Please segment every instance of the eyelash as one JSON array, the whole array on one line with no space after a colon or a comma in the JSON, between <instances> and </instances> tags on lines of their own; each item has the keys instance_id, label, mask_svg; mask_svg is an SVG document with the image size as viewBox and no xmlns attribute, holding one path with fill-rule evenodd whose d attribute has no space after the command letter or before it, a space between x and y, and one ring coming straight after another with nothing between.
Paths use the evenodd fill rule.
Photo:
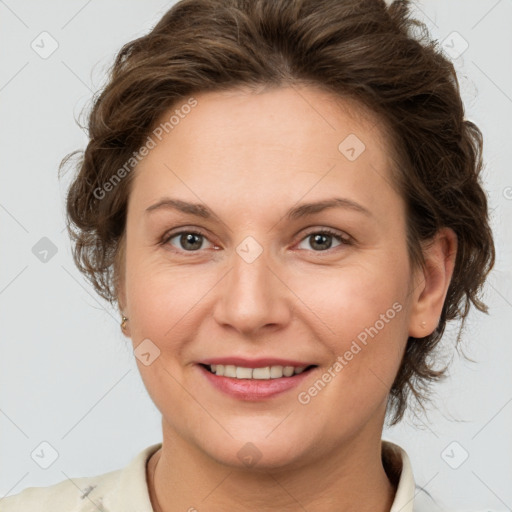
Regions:
<instances>
[{"instance_id":1,"label":"eyelash","mask_svg":"<svg viewBox=\"0 0 512 512\"><path fill-rule=\"evenodd\" d=\"M170 240L180 235L187 234L191 234L208 239L208 238L203 232L192 229L190 230L184 230L164 235L160 245L165 246L170 246L172 251L182 254L184 253L192 255L197 254L201 250L191 251L181 250L169 245ZM341 245L353 245L353 241L351 237L341 235L340 233L329 228L322 228L310 231L303 236L299 241L299 243L311 236L317 234L330 235L341 243ZM322 251L311 251L319 254L326 253L330 253L339 246Z\"/></svg>"}]
</instances>

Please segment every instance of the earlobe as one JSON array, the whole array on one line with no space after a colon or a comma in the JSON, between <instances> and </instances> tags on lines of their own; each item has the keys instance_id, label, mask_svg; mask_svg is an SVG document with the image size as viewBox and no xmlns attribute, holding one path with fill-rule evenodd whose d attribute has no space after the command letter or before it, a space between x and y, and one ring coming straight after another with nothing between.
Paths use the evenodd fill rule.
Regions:
<instances>
[{"instance_id":1,"label":"earlobe","mask_svg":"<svg viewBox=\"0 0 512 512\"><path fill-rule=\"evenodd\" d=\"M126 337L131 337L129 322L129 313L127 305L125 289L125 238L123 236L119 244L115 260L114 269L115 294L119 312L121 316L120 326L123 333Z\"/></svg>"},{"instance_id":2,"label":"earlobe","mask_svg":"<svg viewBox=\"0 0 512 512\"><path fill-rule=\"evenodd\" d=\"M129 337L131 336L130 332L129 323L129 318L126 316L124 311L120 307L121 317L120 326L122 331L125 336Z\"/></svg>"},{"instance_id":3,"label":"earlobe","mask_svg":"<svg viewBox=\"0 0 512 512\"><path fill-rule=\"evenodd\" d=\"M129 319L123 314L122 315L121 324L121 329L124 334L129 337L130 335L127 323Z\"/></svg>"},{"instance_id":4,"label":"earlobe","mask_svg":"<svg viewBox=\"0 0 512 512\"><path fill-rule=\"evenodd\" d=\"M426 266L422 269L418 270L413 292L409 329L409 337L421 338L429 335L437 328L454 269L457 250L457 236L451 228L441 228L423 251Z\"/></svg>"},{"instance_id":5,"label":"earlobe","mask_svg":"<svg viewBox=\"0 0 512 512\"><path fill-rule=\"evenodd\" d=\"M125 336L130 337L130 331L128 323L129 318L127 317L126 306L126 299L124 287L124 282L121 278L118 282L117 294L117 298L118 308L121 315L121 320L120 324L122 332Z\"/></svg>"}]
</instances>

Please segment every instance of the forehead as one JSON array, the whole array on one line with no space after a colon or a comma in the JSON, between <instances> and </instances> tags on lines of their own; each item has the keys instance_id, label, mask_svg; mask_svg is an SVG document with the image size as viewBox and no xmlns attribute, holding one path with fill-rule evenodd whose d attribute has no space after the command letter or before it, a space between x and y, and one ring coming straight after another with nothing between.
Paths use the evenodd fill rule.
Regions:
<instances>
[{"instance_id":1,"label":"forehead","mask_svg":"<svg viewBox=\"0 0 512 512\"><path fill-rule=\"evenodd\" d=\"M203 92L193 96L195 107L189 108L190 98L184 98L161 115L156 125L162 133L163 139L172 132L175 143L194 143L194 138L207 139L209 143L235 141L250 145L252 140L265 142L267 146L281 146L285 143L299 145L310 151L316 147L321 150L330 145L338 158L337 142L351 130L369 145L388 145L388 131L384 125L384 120L379 117L365 105L351 98L339 96L319 87L303 86L269 87L254 89L234 89L212 92ZM172 118L172 126L167 122Z\"/></svg>"},{"instance_id":2,"label":"forehead","mask_svg":"<svg viewBox=\"0 0 512 512\"><path fill-rule=\"evenodd\" d=\"M195 107L181 108L192 103L185 98L163 114L155 127L160 127L161 139L156 141L156 147L137 165L133 191L144 203L163 193L162 187L184 186L188 183L196 191L228 191L248 196L271 194L270 184L274 190L288 193L291 197L301 197L316 181L315 191L325 190L342 181L353 194L358 189L366 189L366 200L373 201L371 189L390 185L391 152L386 130L380 119L365 107L352 100L342 98L319 88L294 86L253 91L239 89L217 92L208 92L194 95ZM174 114L172 125L168 122Z\"/></svg>"}]
</instances>

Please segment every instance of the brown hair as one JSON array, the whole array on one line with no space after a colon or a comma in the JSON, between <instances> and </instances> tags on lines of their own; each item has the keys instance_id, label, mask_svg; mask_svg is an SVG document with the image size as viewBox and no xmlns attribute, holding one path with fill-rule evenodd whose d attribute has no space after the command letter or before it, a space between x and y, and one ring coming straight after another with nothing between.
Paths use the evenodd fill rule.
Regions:
<instances>
[{"instance_id":1,"label":"brown hair","mask_svg":"<svg viewBox=\"0 0 512 512\"><path fill-rule=\"evenodd\" d=\"M195 93L259 86L315 85L372 110L389 129L396 166L394 180L407 204L407 238L411 262L422 266L422 245L444 226L454 229L458 239L457 261L437 329L430 335L420 339L410 337L400 369L390 391L387 413L392 412L391 426L401 420L411 393L421 405L428 395L430 382L442 378L447 367L436 371L431 353L440 340L448 320L462 319L457 342L460 338L471 303L485 313L488 307L478 298L496 256L488 218L487 199L480 182L483 138L477 126L466 119L453 64L443 56L437 42L430 39L425 25L412 17L408 0L397 0L388 6L381 0L182 0L172 7L148 34L124 45L115 59L105 87L94 99L88 121L89 143L76 164L76 172L67 197L67 220L75 262L101 296L113 304L118 301L117 280L122 270L126 209L133 175L126 166L163 114ZM112 177L123 168L122 178L112 186ZM62 161L61 169L79 152L73 152Z\"/></svg>"}]
</instances>

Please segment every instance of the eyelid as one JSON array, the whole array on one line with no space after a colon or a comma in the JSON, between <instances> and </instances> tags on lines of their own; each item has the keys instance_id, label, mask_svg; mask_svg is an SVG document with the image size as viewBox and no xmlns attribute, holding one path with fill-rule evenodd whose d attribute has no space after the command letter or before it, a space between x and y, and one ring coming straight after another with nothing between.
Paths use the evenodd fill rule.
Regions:
<instances>
[{"instance_id":1,"label":"eyelid","mask_svg":"<svg viewBox=\"0 0 512 512\"><path fill-rule=\"evenodd\" d=\"M201 236L215 246L215 243L210 239L209 235L205 233L203 229L194 227L181 226L169 231L164 234L160 243L161 245L165 246L169 245L175 251L179 253L196 254L202 251L186 251L175 247L169 244L170 239L183 234L195 234ZM317 226L310 228L305 232L301 231L300 238L293 244L296 245L304 240L313 234L327 234L339 240L341 245L353 245L356 241L348 234L329 227ZM315 251L311 250L311 252L319 254L323 253L328 254L337 248L336 247L321 251Z\"/></svg>"},{"instance_id":2,"label":"eyelid","mask_svg":"<svg viewBox=\"0 0 512 512\"><path fill-rule=\"evenodd\" d=\"M322 227L318 226L307 230L306 234L303 234L299 241L301 241L311 235L319 233L324 234L328 234L339 239L346 244L353 243L355 242L351 236L346 233L332 228L326 227Z\"/></svg>"},{"instance_id":3,"label":"eyelid","mask_svg":"<svg viewBox=\"0 0 512 512\"><path fill-rule=\"evenodd\" d=\"M216 244L210 240L210 236L204 232L205 231L199 228L194 228L185 226L181 226L166 232L162 237L160 244L165 245L169 245L169 240L179 235L186 234L193 234L201 236L209 242L214 245ZM200 251L187 251L190 253L198 252ZM180 252L187 252L185 251L180 251L179 249L173 248Z\"/></svg>"}]
</instances>

